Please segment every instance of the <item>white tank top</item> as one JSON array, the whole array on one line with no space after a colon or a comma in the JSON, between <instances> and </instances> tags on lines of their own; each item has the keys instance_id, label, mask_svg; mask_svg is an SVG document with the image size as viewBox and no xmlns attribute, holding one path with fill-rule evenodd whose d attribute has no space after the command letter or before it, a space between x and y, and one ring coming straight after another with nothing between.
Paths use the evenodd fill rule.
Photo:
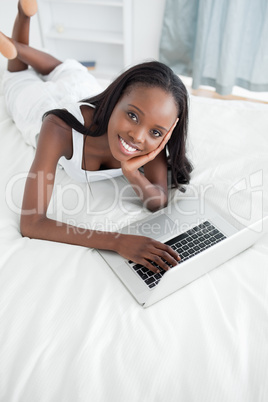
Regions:
<instances>
[{"instance_id":1,"label":"white tank top","mask_svg":"<svg viewBox=\"0 0 268 402\"><path fill-rule=\"evenodd\" d=\"M87 182L87 180L90 182L114 178L123 174L121 168L93 171L86 171L82 169L83 154L84 138L83 134L80 133L73 129L72 130L73 152L72 158L68 160L64 157L59 158L59 163L64 169L69 176L73 179L78 182ZM88 103L82 102L75 102L70 104L65 107L80 123L84 124L84 119L81 111L80 106L85 105L95 108L95 106Z\"/></svg>"}]
</instances>

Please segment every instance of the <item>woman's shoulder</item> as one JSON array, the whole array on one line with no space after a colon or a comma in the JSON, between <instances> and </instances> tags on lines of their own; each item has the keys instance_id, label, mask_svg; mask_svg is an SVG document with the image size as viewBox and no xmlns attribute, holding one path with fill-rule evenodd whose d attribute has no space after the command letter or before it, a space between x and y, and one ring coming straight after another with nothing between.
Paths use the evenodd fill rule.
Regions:
<instances>
[{"instance_id":1,"label":"woman's shoulder","mask_svg":"<svg viewBox=\"0 0 268 402\"><path fill-rule=\"evenodd\" d=\"M96 109L92 106L94 105L87 104L89 105L83 104L80 107L81 111L84 121L84 123L85 127L89 127L91 124L92 123L95 110Z\"/></svg>"},{"instance_id":2,"label":"woman's shoulder","mask_svg":"<svg viewBox=\"0 0 268 402\"><path fill-rule=\"evenodd\" d=\"M72 128L58 116L50 114L44 118L40 133L38 142L40 145L52 148L52 146L56 152L57 150L60 156L64 156L69 159L72 155L73 150L72 139Z\"/></svg>"},{"instance_id":3,"label":"woman's shoulder","mask_svg":"<svg viewBox=\"0 0 268 402\"><path fill-rule=\"evenodd\" d=\"M70 129L70 126L62 119L54 114L51 113L46 115L43 120L43 124L49 125L54 128L57 129L55 128L66 130Z\"/></svg>"}]
</instances>

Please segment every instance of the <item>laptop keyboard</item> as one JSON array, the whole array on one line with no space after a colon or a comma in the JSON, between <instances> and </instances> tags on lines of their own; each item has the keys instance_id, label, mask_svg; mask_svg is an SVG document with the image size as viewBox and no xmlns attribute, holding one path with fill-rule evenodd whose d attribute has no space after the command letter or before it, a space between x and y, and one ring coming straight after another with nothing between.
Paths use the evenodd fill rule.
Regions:
<instances>
[{"instance_id":1,"label":"laptop keyboard","mask_svg":"<svg viewBox=\"0 0 268 402\"><path fill-rule=\"evenodd\" d=\"M198 254L208 248L226 238L226 236L224 235L208 221L202 223L179 235L165 243L170 246L179 253L181 259L179 265L193 256ZM145 283L150 289L156 286L166 271L164 270L155 263L151 263L160 270L160 273L155 273L149 270L145 267L139 264L132 265L132 267L139 276ZM168 264L171 268L173 267Z\"/></svg>"}]
</instances>

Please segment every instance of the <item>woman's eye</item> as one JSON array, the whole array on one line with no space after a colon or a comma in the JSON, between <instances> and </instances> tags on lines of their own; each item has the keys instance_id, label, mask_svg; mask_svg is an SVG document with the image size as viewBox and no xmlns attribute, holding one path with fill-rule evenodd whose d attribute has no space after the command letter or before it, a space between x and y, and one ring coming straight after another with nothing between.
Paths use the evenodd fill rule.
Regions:
<instances>
[{"instance_id":1,"label":"woman's eye","mask_svg":"<svg viewBox=\"0 0 268 402\"><path fill-rule=\"evenodd\" d=\"M131 119L132 120L136 122L138 121L138 119L135 113L131 112L128 112L128 115Z\"/></svg>"},{"instance_id":2,"label":"woman's eye","mask_svg":"<svg viewBox=\"0 0 268 402\"><path fill-rule=\"evenodd\" d=\"M156 130L152 130L152 133L154 137L162 137L162 133L160 131Z\"/></svg>"}]
</instances>

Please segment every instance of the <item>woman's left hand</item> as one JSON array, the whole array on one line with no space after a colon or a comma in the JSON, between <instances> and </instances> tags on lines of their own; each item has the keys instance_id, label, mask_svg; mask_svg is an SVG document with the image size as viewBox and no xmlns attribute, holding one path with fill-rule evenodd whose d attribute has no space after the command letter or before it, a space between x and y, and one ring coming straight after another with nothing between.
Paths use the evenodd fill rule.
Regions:
<instances>
[{"instance_id":1,"label":"woman's left hand","mask_svg":"<svg viewBox=\"0 0 268 402\"><path fill-rule=\"evenodd\" d=\"M126 161L122 162L121 163L122 170L124 174L131 173L137 171L138 169L154 159L158 154L162 151L169 140L176 125L179 119L177 118L175 122L170 129L157 148L149 153L144 155L134 157Z\"/></svg>"}]
</instances>

